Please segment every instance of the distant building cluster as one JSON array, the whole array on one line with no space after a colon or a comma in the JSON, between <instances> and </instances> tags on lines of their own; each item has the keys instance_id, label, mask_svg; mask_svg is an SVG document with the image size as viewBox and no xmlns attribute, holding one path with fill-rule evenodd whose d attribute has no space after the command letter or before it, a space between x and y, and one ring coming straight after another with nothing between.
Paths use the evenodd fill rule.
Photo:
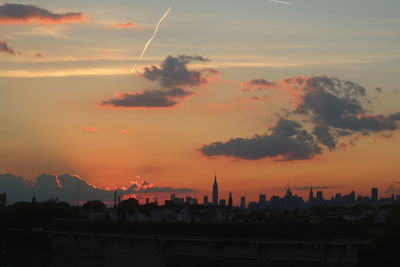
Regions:
<instances>
[{"instance_id":1,"label":"distant building cluster","mask_svg":"<svg viewBox=\"0 0 400 267\"><path fill-rule=\"evenodd\" d=\"M358 195L353 191L346 195L338 193L327 199L321 190L315 191L311 186L306 200L294 194L289 185L284 196L272 196L268 199L267 194L260 194L257 201L247 202L243 195L236 202L230 192L227 199L221 199L216 174L212 186L212 198L210 199L206 194L200 202L197 198L191 196L179 197L174 193L160 206L156 197L152 202L148 197L142 206L134 195L123 199L118 195L118 191L114 192L114 204L112 208L106 206L101 200L92 200L83 204L77 203L80 214L94 220L121 220L149 222L221 222L244 223L256 223L270 221L319 221L340 220L378 222L384 221L388 209L391 205L400 203L400 194L385 198L380 198L378 188L372 188L370 196L364 196ZM8 209L6 192L0 195L0 210ZM32 201L33 208L39 206L34 195ZM58 199L51 198L46 202L53 203L58 203Z\"/></svg>"},{"instance_id":2,"label":"distant building cluster","mask_svg":"<svg viewBox=\"0 0 400 267\"><path fill-rule=\"evenodd\" d=\"M310 187L309 195L307 201L300 196L294 195L289 185L286 192L283 197L277 196L273 196L267 201L267 194L260 194L258 200L247 203L245 195L240 197L240 204L234 207L242 209L256 209L263 210L266 208L273 210L293 210L310 208L315 206L328 207L349 207L360 204L364 204L376 206L381 205L390 205L396 202L400 202L400 194L396 195L392 194L392 196L388 198L379 198L379 193L378 188L371 188L371 196L356 196L356 192L352 191L347 195L342 195L341 193L337 193L330 198L325 198L323 191L314 191L312 187ZM207 195L203 197L203 202L201 203L195 198L190 197L182 198L176 197L176 195L172 194L170 199L165 201L165 206L178 205L199 205L219 207L222 208L227 207L234 208L232 193L229 193L228 199L220 199L217 178L215 174L212 190L212 199L211 203Z\"/></svg>"}]
</instances>

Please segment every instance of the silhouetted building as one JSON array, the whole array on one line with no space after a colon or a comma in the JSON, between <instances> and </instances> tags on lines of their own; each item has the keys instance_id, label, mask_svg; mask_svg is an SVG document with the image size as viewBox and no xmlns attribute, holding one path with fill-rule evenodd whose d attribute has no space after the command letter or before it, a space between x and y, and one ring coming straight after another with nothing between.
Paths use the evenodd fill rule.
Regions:
<instances>
[{"instance_id":1,"label":"silhouetted building","mask_svg":"<svg viewBox=\"0 0 400 267\"><path fill-rule=\"evenodd\" d=\"M154 204L156 206L158 206L158 201L157 197L155 197Z\"/></svg>"},{"instance_id":2,"label":"silhouetted building","mask_svg":"<svg viewBox=\"0 0 400 267\"><path fill-rule=\"evenodd\" d=\"M118 203L118 192L116 189L114 192L114 207L117 207Z\"/></svg>"},{"instance_id":3,"label":"silhouetted building","mask_svg":"<svg viewBox=\"0 0 400 267\"><path fill-rule=\"evenodd\" d=\"M173 193L170 198L170 202L169 200L168 204L177 205L183 205L185 203L185 199L184 198L180 198L176 197L175 193Z\"/></svg>"},{"instance_id":4,"label":"silhouetted building","mask_svg":"<svg viewBox=\"0 0 400 267\"><path fill-rule=\"evenodd\" d=\"M7 204L7 199L5 191L3 194L0 194L0 209L5 209Z\"/></svg>"},{"instance_id":5,"label":"silhouetted building","mask_svg":"<svg viewBox=\"0 0 400 267\"><path fill-rule=\"evenodd\" d=\"M341 201L342 199L342 195L340 193L336 193L335 196L335 201Z\"/></svg>"},{"instance_id":6,"label":"silhouetted building","mask_svg":"<svg viewBox=\"0 0 400 267\"><path fill-rule=\"evenodd\" d=\"M228 205L231 209L233 206L233 201L232 194L230 191L228 201Z\"/></svg>"},{"instance_id":7,"label":"silhouetted building","mask_svg":"<svg viewBox=\"0 0 400 267\"><path fill-rule=\"evenodd\" d=\"M378 188L372 188L371 191L371 199L373 202L377 202L378 200Z\"/></svg>"},{"instance_id":8,"label":"silhouetted building","mask_svg":"<svg viewBox=\"0 0 400 267\"><path fill-rule=\"evenodd\" d=\"M189 205L193 205L193 201L192 197L187 196L185 202L185 204Z\"/></svg>"},{"instance_id":9,"label":"silhouetted building","mask_svg":"<svg viewBox=\"0 0 400 267\"><path fill-rule=\"evenodd\" d=\"M242 195L240 202L240 208L242 209L246 208L246 198L243 196Z\"/></svg>"},{"instance_id":10,"label":"silhouetted building","mask_svg":"<svg viewBox=\"0 0 400 267\"><path fill-rule=\"evenodd\" d=\"M212 197L213 199L212 198L213 204L214 206L218 206L219 201L218 196L218 187L216 174L215 173L215 177L213 185L213 189L212 193L213 193Z\"/></svg>"},{"instance_id":11,"label":"silhouetted building","mask_svg":"<svg viewBox=\"0 0 400 267\"><path fill-rule=\"evenodd\" d=\"M265 208L267 204L266 198L266 194L260 194L259 197L259 207L261 208Z\"/></svg>"},{"instance_id":12,"label":"silhouetted building","mask_svg":"<svg viewBox=\"0 0 400 267\"><path fill-rule=\"evenodd\" d=\"M316 200L320 202L324 200L323 195L323 191L317 191Z\"/></svg>"},{"instance_id":13,"label":"silhouetted building","mask_svg":"<svg viewBox=\"0 0 400 267\"><path fill-rule=\"evenodd\" d=\"M310 202L314 201L314 196L313 189L311 186L310 189L308 201Z\"/></svg>"},{"instance_id":14,"label":"silhouetted building","mask_svg":"<svg viewBox=\"0 0 400 267\"><path fill-rule=\"evenodd\" d=\"M221 207L225 207L226 205L226 200L225 199L221 199L220 201L219 199L219 206Z\"/></svg>"},{"instance_id":15,"label":"silhouetted building","mask_svg":"<svg viewBox=\"0 0 400 267\"><path fill-rule=\"evenodd\" d=\"M209 205L209 201L208 196L204 196L203 199L203 205Z\"/></svg>"},{"instance_id":16,"label":"silhouetted building","mask_svg":"<svg viewBox=\"0 0 400 267\"><path fill-rule=\"evenodd\" d=\"M251 209L256 209L258 205L257 206L257 202L253 201L251 202L249 202L249 204L248 208Z\"/></svg>"},{"instance_id":17,"label":"silhouetted building","mask_svg":"<svg viewBox=\"0 0 400 267\"><path fill-rule=\"evenodd\" d=\"M150 203L150 199L148 198L146 198L146 205L149 205Z\"/></svg>"},{"instance_id":18,"label":"silhouetted building","mask_svg":"<svg viewBox=\"0 0 400 267\"><path fill-rule=\"evenodd\" d=\"M291 190L289 186L286 192L286 195L283 197L287 200L291 200L293 196L293 192L292 194Z\"/></svg>"},{"instance_id":19,"label":"silhouetted building","mask_svg":"<svg viewBox=\"0 0 400 267\"><path fill-rule=\"evenodd\" d=\"M351 201L355 201L356 195L355 197L355 192L353 191L351 191L350 195L350 199Z\"/></svg>"}]
</instances>

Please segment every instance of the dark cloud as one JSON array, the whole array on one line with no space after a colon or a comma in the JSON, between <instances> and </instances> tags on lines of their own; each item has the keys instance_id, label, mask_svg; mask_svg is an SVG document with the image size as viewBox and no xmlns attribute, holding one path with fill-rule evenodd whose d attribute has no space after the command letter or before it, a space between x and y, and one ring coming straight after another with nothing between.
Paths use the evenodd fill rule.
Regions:
<instances>
[{"instance_id":1,"label":"dark cloud","mask_svg":"<svg viewBox=\"0 0 400 267\"><path fill-rule=\"evenodd\" d=\"M203 73L217 74L218 72L212 69L206 69L202 71L188 69L187 64L193 61L199 61L203 62L208 60L200 56L194 56L178 55L177 57L169 56L161 63L160 67L154 66L144 69L142 77L152 81L159 81L161 89L148 90L144 90L140 92L121 93L118 97L103 101L99 105L118 108L167 108L172 107L178 104L180 100L193 94L185 87L192 87L201 85L207 83L207 77ZM179 88L178 86L184 87L185 89Z\"/></svg>"},{"instance_id":2,"label":"dark cloud","mask_svg":"<svg viewBox=\"0 0 400 267\"><path fill-rule=\"evenodd\" d=\"M337 130L336 132L337 136L342 137L346 136L350 136L352 133L350 131L342 130Z\"/></svg>"},{"instance_id":3,"label":"dark cloud","mask_svg":"<svg viewBox=\"0 0 400 267\"><path fill-rule=\"evenodd\" d=\"M400 113L394 113L389 115L371 114L365 106L371 102L364 87L356 83L323 75L311 77L300 76L284 79L277 83L270 82L264 79L255 79L243 84L247 92L266 88L274 88L290 93L296 102L296 108L291 111L286 111L284 115L275 126L270 129L270 133L255 136L251 138L233 138L225 142L216 142L203 146L200 150L203 155L210 156L225 156L253 160L269 157L281 156L285 160L308 159L322 152L319 143L325 146L330 150L334 150L338 147L343 148L348 146L339 140L347 136L367 136L373 132L390 131L399 129ZM353 146L356 137L347 141ZM298 121L288 120L294 116ZM311 133L304 129L312 129Z\"/></svg>"},{"instance_id":4,"label":"dark cloud","mask_svg":"<svg viewBox=\"0 0 400 267\"><path fill-rule=\"evenodd\" d=\"M77 199L77 192L79 187L79 201L100 200L110 202L114 201L114 190L107 190L99 188L89 183L78 176L65 174L63 175L42 174L37 177L35 182L27 182L24 178L9 174L0 174L0 192L6 192L8 202L13 203L19 201L30 201L34 194L38 201L44 201L53 198L72 203L76 203ZM143 194L150 193L152 194L174 192L179 193L188 193L195 192L195 189L183 188L161 187L155 187L145 181L141 183L132 183L130 187L126 189L119 189L118 191L120 196L135 194Z\"/></svg>"},{"instance_id":5,"label":"dark cloud","mask_svg":"<svg viewBox=\"0 0 400 267\"><path fill-rule=\"evenodd\" d=\"M11 3L6 3L0 6L0 24L5 24L28 23L32 22L35 23L43 23L50 24L67 22L78 21L82 20L84 18L82 13L71 12L67 13L58 14L42 8L32 5L15 4Z\"/></svg>"},{"instance_id":6,"label":"dark cloud","mask_svg":"<svg viewBox=\"0 0 400 267\"><path fill-rule=\"evenodd\" d=\"M323 190L336 189L341 187L335 186L312 186L312 189L315 190ZM309 191L310 189L310 187L295 187L294 190L303 191Z\"/></svg>"},{"instance_id":7,"label":"dark cloud","mask_svg":"<svg viewBox=\"0 0 400 267\"><path fill-rule=\"evenodd\" d=\"M371 115L367 114L366 110L363 106L368 100L366 97L366 89L358 84L348 81L340 80L333 77L320 76L310 78L304 81L303 90L303 94L301 97L301 103L295 112L302 114L310 114L314 123L327 125L345 130L356 131L362 131L366 133L373 131L396 130L398 127L395 121L396 115L385 116L383 115Z\"/></svg>"},{"instance_id":8,"label":"dark cloud","mask_svg":"<svg viewBox=\"0 0 400 267\"><path fill-rule=\"evenodd\" d=\"M32 187L33 187L32 183L25 181L23 177L18 177L14 175L10 174L0 174L0 191L1 193L6 192L7 194L7 202L12 203L18 201L26 201L31 200L33 193Z\"/></svg>"},{"instance_id":9,"label":"dark cloud","mask_svg":"<svg viewBox=\"0 0 400 267\"><path fill-rule=\"evenodd\" d=\"M214 69L208 68L201 71L203 72L207 72L213 74L219 74L220 72Z\"/></svg>"},{"instance_id":10,"label":"dark cloud","mask_svg":"<svg viewBox=\"0 0 400 267\"><path fill-rule=\"evenodd\" d=\"M242 89L243 91L247 91L262 90L268 88L276 88L277 86L277 84L273 82L268 81L264 79L258 78L260 79L254 79L249 81L242 84Z\"/></svg>"},{"instance_id":11,"label":"dark cloud","mask_svg":"<svg viewBox=\"0 0 400 267\"><path fill-rule=\"evenodd\" d=\"M18 54L17 53L15 50L10 47L9 47L7 43L3 41L0 41L0 52L9 54L14 55Z\"/></svg>"},{"instance_id":12,"label":"dark cloud","mask_svg":"<svg viewBox=\"0 0 400 267\"><path fill-rule=\"evenodd\" d=\"M161 63L160 67L155 66L149 67L144 68L143 76L147 79L151 81L159 81L161 85L166 88L181 86L197 86L207 83L207 78L199 71L187 69L187 64L193 61L199 61L203 62L208 60L200 56L193 56L179 55L175 57L169 56Z\"/></svg>"},{"instance_id":13,"label":"dark cloud","mask_svg":"<svg viewBox=\"0 0 400 267\"><path fill-rule=\"evenodd\" d=\"M331 150L337 149L336 148L336 140L329 127L324 125L318 125L313 129L313 133L317 138L318 141L326 146Z\"/></svg>"},{"instance_id":14,"label":"dark cloud","mask_svg":"<svg viewBox=\"0 0 400 267\"><path fill-rule=\"evenodd\" d=\"M365 131L366 135L367 135L369 131L377 131L392 130L396 130L398 127L395 121L391 119L382 115L374 115L372 116L358 116L360 117L352 116L348 116L337 119L330 122L331 125L338 128L356 131Z\"/></svg>"},{"instance_id":15,"label":"dark cloud","mask_svg":"<svg viewBox=\"0 0 400 267\"><path fill-rule=\"evenodd\" d=\"M255 160L268 157L273 158L280 156L284 160L296 160L313 158L312 157L316 154L322 153L320 147L314 142L314 138L296 122L284 119L280 119L276 126L271 129L271 134L257 135L251 138L237 138L231 139L226 142L216 142L208 145L204 145L200 150L203 155L208 156L226 156L251 160Z\"/></svg>"},{"instance_id":16,"label":"dark cloud","mask_svg":"<svg viewBox=\"0 0 400 267\"><path fill-rule=\"evenodd\" d=\"M274 135L279 136L290 137L294 135L298 132L298 129L302 127L301 124L295 121L284 119L281 118L276 125L271 129L273 134Z\"/></svg>"},{"instance_id":17,"label":"dark cloud","mask_svg":"<svg viewBox=\"0 0 400 267\"><path fill-rule=\"evenodd\" d=\"M316 121L321 120L329 122L332 120L344 117L344 116L362 114L366 112L357 98L365 96L365 89L357 84L347 81L342 81L335 78L321 76L319 77L313 77L305 81L305 84L303 88L303 95L301 98L301 103L295 112L305 114L312 112Z\"/></svg>"},{"instance_id":18,"label":"dark cloud","mask_svg":"<svg viewBox=\"0 0 400 267\"><path fill-rule=\"evenodd\" d=\"M177 100L185 97L190 95L192 93L179 88L172 88L174 89L158 90L145 90L141 92L131 93L122 93L119 97L103 101L100 105L107 106L127 108L165 108L174 106L178 103Z\"/></svg>"},{"instance_id":19,"label":"dark cloud","mask_svg":"<svg viewBox=\"0 0 400 267\"><path fill-rule=\"evenodd\" d=\"M391 114L389 117L389 119L395 121L396 121L400 120L400 112L394 114Z\"/></svg>"}]
</instances>

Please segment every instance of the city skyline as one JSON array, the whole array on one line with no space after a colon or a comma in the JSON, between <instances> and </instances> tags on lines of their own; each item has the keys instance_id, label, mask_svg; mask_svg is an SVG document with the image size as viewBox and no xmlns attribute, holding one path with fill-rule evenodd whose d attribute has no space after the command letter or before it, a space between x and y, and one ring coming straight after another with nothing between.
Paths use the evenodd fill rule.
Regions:
<instances>
[{"instance_id":1,"label":"city skyline","mask_svg":"<svg viewBox=\"0 0 400 267\"><path fill-rule=\"evenodd\" d=\"M132 198L136 198L142 204L156 201L161 203L172 198L179 198L183 204L186 198L195 199L196 203L201 204L207 203L214 206L219 206L222 199L225 206L230 203L229 198L232 198L232 206L241 206L244 197L247 206L250 202L257 203L262 199L269 201L274 198L278 197L283 198L288 195L300 198L305 202L309 202L311 198L314 200L337 200L345 196L353 195L354 199L362 198L374 201L393 198L395 200L400 198L400 193L390 186L385 190L381 190L376 187L371 187L369 192L362 192L346 188L335 187L329 188L322 186L304 186L306 187L288 185L277 190L260 190L252 194L246 194L242 192L235 192L227 188L219 186L216 172L212 180L213 182L208 191L199 191L195 189L180 187L175 188L171 187L157 187L147 181L131 181L129 187L116 188L112 189L109 188L103 189L87 182L79 176L63 175L40 175L35 183L30 183L19 177L9 174L4 175L0 174L0 191L7 195L9 204L21 201L31 201L33 197L39 201L45 201L49 199L56 199L75 205L77 201L81 204L93 200L99 200L105 202L108 206L115 205L115 201L125 200ZM219 191L222 187L223 191Z\"/></svg>"},{"instance_id":2,"label":"city skyline","mask_svg":"<svg viewBox=\"0 0 400 267\"><path fill-rule=\"evenodd\" d=\"M130 1L26 0L0 4L0 140L0 174L22 177L29 183L34 183L38 175L81 177L89 184L101 189L128 188L134 183L150 183L160 196L165 197L175 189L185 189L200 199L210 189L209 176L215 169L219 175L219 197L227 199L231 191L236 202L241 194L257 200L259 194L276 195L285 190L287 181L305 198L308 186L320 187L327 194L358 192L368 195L371 187L378 187L380 194L400 193L398 156L400 149L400 94L398 82L400 2L391 0L380 1L364 0L345 1L293 0L290 5L277 2L261 0L244 1L240 0L176 0L172 6L170 0ZM130 72L137 61L135 72Z\"/></svg>"}]
</instances>

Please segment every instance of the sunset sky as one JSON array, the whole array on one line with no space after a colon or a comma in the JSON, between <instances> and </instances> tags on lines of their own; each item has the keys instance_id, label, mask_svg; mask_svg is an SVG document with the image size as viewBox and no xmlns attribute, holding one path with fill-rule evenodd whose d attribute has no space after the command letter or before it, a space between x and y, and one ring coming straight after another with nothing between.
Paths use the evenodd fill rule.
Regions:
<instances>
[{"instance_id":1,"label":"sunset sky","mask_svg":"<svg viewBox=\"0 0 400 267\"><path fill-rule=\"evenodd\" d=\"M189 188L197 191L193 194L199 198L210 193L214 172L217 172L222 198L231 191L237 200L241 194L255 200L258 194L282 195L289 182L291 188L324 187L327 196L334 192L348 193L352 190L369 196L371 187L379 187L382 194L400 193L400 87L400 0L292 0L287 4L263 0L176 0L134 73L130 72L158 21L171 4L170 0L58 0L36 0L30 1L0 3L0 173L11 173L33 181L38 174L74 174L102 188L128 187L132 180L146 181L158 187ZM294 190L297 194L305 196L309 191Z\"/></svg>"}]
</instances>

